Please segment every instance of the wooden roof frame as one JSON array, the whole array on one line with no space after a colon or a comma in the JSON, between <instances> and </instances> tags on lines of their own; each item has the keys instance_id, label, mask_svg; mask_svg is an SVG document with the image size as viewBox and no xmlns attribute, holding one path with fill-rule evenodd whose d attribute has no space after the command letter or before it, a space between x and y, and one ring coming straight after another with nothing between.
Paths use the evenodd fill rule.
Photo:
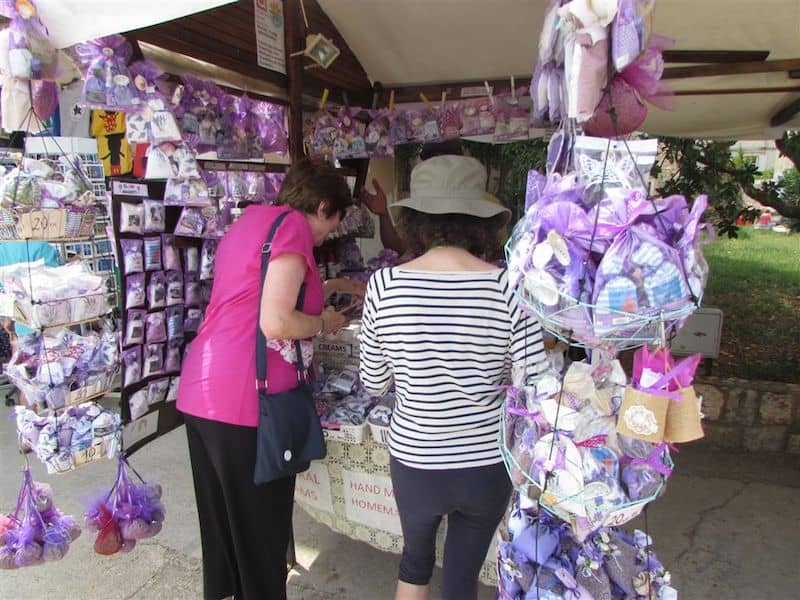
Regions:
<instances>
[{"instance_id":1,"label":"wooden roof frame","mask_svg":"<svg viewBox=\"0 0 800 600\"><path fill-rule=\"evenodd\" d=\"M376 98L385 106L388 97L380 82L371 83L362 65L338 30L316 0L302 0L305 11L301 10L301 0L284 0L285 38L288 76L257 65L253 0L239 0L233 3L128 33L128 37L229 69L246 76L264 80L288 92L290 111L290 147L293 159L302 153L302 96L320 98L325 88L330 90L330 98L333 103L369 107ZM683 79L716 75L730 75L787 71L800 72L800 59L768 61L768 51L735 52L715 51L666 51L672 62L685 62L688 66L670 67L665 70L664 79ZM290 54L304 50L306 35L319 33L332 40L342 53L327 70L317 67L304 57ZM459 99L461 88L484 84L476 81L396 87L395 102L418 102L420 91L430 98L439 98L444 91L449 99ZM797 91L796 85L759 89L741 88L717 90L696 89L678 91L677 95L692 95L762 93ZM773 124L785 122L799 111L799 101L785 107L773 116ZM489 82L497 93L510 90L509 80L494 80ZM517 85L527 85L530 81L530 73L516 77Z\"/></svg>"}]
</instances>

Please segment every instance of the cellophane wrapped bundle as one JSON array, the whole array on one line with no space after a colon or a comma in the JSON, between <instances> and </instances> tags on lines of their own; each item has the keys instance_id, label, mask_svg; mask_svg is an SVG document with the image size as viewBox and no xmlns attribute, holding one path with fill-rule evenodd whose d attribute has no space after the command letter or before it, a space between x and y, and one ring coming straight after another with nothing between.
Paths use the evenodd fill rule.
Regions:
<instances>
[{"instance_id":1,"label":"cellophane wrapped bundle","mask_svg":"<svg viewBox=\"0 0 800 600\"><path fill-rule=\"evenodd\" d=\"M132 46L121 34L114 34L76 45L76 52L83 65L87 68L81 100L83 106L100 110L117 111L136 111L142 103L127 65L132 56Z\"/></svg>"},{"instance_id":2,"label":"cellophane wrapped bundle","mask_svg":"<svg viewBox=\"0 0 800 600\"><path fill-rule=\"evenodd\" d=\"M60 560L66 555L72 542L80 536L81 528L73 517L65 515L55 507L51 486L33 481L30 470L26 468L23 472L23 479L15 511L9 515L0 515L0 569L14 569L38 565L47 562Z\"/></svg>"},{"instance_id":3,"label":"cellophane wrapped bundle","mask_svg":"<svg viewBox=\"0 0 800 600\"><path fill-rule=\"evenodd\" d=\"M700 221L707 204L706 196L699 196L690 207L683 195L650 200L637 180L644 167L639 162L642 157L633 152L631 156L615 155L609 142L606 156L601 160L589 151L576 150L576 170L563 176L555 172L545 176L533 171L529 175L525 214L515 227L505 250L512 282L526 305L551 332L589 346L612 346L618 349L640 345L655 338L662 320L668 329L681 323L699 306L708 272L701 250L703 225Z\"/></svg>"},{"instance_id":4,"label":"cellophane wrapped bundle","mask_svg":"<svg viewBox=\"0 0 800 600\"><path fill-rule=\"evenodd\" d=\"M627 381L624 371L617 360L591 365L585 362L573 362L563 377L553 369L522 385L509 388L504 408L502 451L513 482L520 490L539 489L539 505L565 522L581 540L600 527L623 524L638 515L645 505L657 497L673 468L666 443L650 443L618 432L617 425Z\"/></svg>"},{"instance_id":5,"label":"cellophane wrapped bundle","mask_svg":"<svg viewBox=\"0 0 800 600\"><path fill-rule=\"evenodd\" d=\"M85 522L88 529L97 533L94 545L95 552L102 555L110 555L120 552L130 552L135 546L137 541L153 537L161 531L165 515L165 509L161 501L162 489L158 483L134 482L129 473L129 466L124 456L120 456L116 480L111 490L92 503L85 512Z\"/></svg>"},{"instance_id":6,"label":"cellophane wrapped bundle","mask_svg":"<svg viewBox=\"0 0 800 600\"><path fill-rule=\"evenodd\" d=\"M98 333L94 332L81 336L67 329L60 329L54 332L24 336L17 342L14 353L6 369L9 378L25 392L29 405L37 404L52 408L60 408L66 405L70 391L100 380L107 381L109 373L114 373L118 360L118 340L113 332Z\"/></svg>"},{"instance_id":7,"label":"cellophane wrapped bundle","mask_svg":"<svg viewBox=\"0 0 800 600\"><path fill-rule=\"evenodd\" d=\"M116 454L117 442L121 427L119 414L110 411L93 402L88 402L70 407L64 411L57 413L53 411L38 413L23 407L16 407L16 422L21 445L31 449L42 462L46 464L49 473L62 473L77 467L76 458L85 462L105 457L110 459ZM85 456L94 450L92 457Z\"/></svg>"}]
</instances>

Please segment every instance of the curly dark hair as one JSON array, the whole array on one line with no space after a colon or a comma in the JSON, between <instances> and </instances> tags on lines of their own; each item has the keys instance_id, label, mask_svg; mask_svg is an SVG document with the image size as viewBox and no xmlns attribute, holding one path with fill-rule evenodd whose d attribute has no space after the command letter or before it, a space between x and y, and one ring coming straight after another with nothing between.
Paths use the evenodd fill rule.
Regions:
<instances>
[{"instance_id":1,"label":"curly dark hair","mask_svg":"<svg viewBox=\"0 0 800 600\"><path fill-rule=\"evenodd\" d=\"M333 167L328 163L316 159L304 158L290 167L285 177L277 197L277 204L290 206L299 211L310 214L315 214L324 200L327 204L324 215L329 218L338 212L342 218L346 210L353 202L352 195L344 177Z\"/></svg>"},{"instance_id":2,"label":"curly dark hair","mask_svg":"<svg viewBox=\"0 0 800 600\"><path fill-rule=\"evenodd\" d=\"M475 256L491 262L502 257L502 233L507 221L505 213L486 218L456 213L436 214L426 213L403 207L398 216L397 226L408 250L418 256L437 246L453 246L466 250Z\"/></svg>"}]
</instances>

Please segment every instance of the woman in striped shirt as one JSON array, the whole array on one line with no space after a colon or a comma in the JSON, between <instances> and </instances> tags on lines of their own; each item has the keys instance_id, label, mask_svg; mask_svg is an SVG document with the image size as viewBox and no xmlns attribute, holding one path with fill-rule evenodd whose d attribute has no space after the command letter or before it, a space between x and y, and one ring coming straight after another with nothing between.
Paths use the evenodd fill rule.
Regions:
<instances>
[{"instance_id":1,"label":"woman in striped shirt","mask_svg":"<svg viewBox=\"0 0 800 600\"><path fill-rule=\"evenodd\" d=\"M538 322L522 312L508 283L507 273L482 259L498 249L498 232L507 222L511 211L486 198L486 171L476 159L462 156L437 156L418 165L411 174L411 197L391 206L409 249L420 257L399 267L378 270L367 284L360 348L360 374L363 385L376 396L395 383L397 401L390 428L391 472L404 538L396 600L425 600L434 564L436 532L443 516L448 518L443 570L443 599L468 600L477 597L477 577L494 533L506 509L512 489L498 447L500 412L503 396L500 386L508 382L512 363L533 375L544 369L546 360Z\"/></svg>"}]
</instances>

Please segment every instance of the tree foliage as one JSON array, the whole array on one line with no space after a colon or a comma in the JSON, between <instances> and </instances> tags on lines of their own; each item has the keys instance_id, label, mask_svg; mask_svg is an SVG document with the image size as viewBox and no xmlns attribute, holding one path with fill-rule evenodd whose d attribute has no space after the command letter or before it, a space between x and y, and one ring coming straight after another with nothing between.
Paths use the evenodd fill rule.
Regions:
<instances>
[{"instance_id":1,"label":"tree foliage","mask_svg":"<svg viewBox=\"0 0 800 600\"><path fill-rule=\"evenodd\" d=\"M546 163L547 143L542 139L533 139L503 144L489 144L477 142L461 141L465 153L478 159L485 165L488 171L497 170L499 174L498 196L512 211L512 218L514 223L524 213L527 176L529 170L533 169L544 172Z\"/></svg>"},{"instance_id":2,"label":"tree foliage","mask_svg":"<svg viewBox=\"0 0 800 600\"><path fill-rule=\"evenodd\" d=\"M679 193L692 199L704 193L709 195L710 217L721 232L735 238L737 232L736 219L743 214L751 216L752 209L747 208L744 201L745 194L765 206L773 208L782 215L790 219L800 219L800 184L797 177L785 176L779 181L774 181L759 171L755 162L746 158L741 152L732 153L733 142L718 142L672 138L662 138L661 143L661 159L654 168L653 175L658 179L657 194L664 195ZM797 167L800 167L800 134L788 133L775 142L777 149Z\"/></svg>"}]
</instances>

